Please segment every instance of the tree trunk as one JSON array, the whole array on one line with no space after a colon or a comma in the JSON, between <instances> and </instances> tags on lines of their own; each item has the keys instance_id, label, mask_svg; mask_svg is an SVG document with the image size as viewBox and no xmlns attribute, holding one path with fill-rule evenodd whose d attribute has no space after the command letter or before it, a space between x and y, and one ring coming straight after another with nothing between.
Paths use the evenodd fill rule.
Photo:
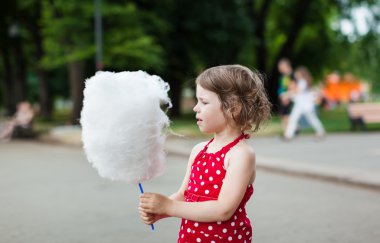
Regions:
<instances>
[{"instance_id":1,"label":"tree trunk","mask_svg":"<svg viewBox=\"0 0 380 243\"><path fill-rule=\"evenodd\" d=\"M8 47L2 45L1 52L3 60L4 76L4 81L2 86L3 94L3 101L5 109L5 115L9 116L13 114L14 114L16 104L13 93L13 87L12 76L13 78L9 51Z\"/></svg>"},{"instance_id":2,"label":"tree trunk","mask_svg":"<svg viewBox=\"0 0 380 243\"><path fill-rule=\"evenodd\" d=\"M296 7L297 12L291 16L293 17L292 25L288 33L288 37L277 56L271 70L267 84L267 88L270 99L274 105L278 105L278 97L277 93L278 85L279 74L277 70L277 64L280 59L284 57L291 59L292 57L295 42L301 30L305 23L305 17L306 17L312 1L306 1L300 0ZM276 106L273 107L276 108Z\"/></svg>"},{"instance_id":3,"label":"tree trunk","mask_svg":"<svg viewBox=\"0 0 380 243\"><path fill-rule=\"evenodd\" d=\"M39 81L39 98L41 110L40 113L41 116L46 119L51 119L52 107L52 102L47 81L47 72L39 64L44 55L43 42L41 33L41 29L39 23L41 16L41 5L40 0L36 2L35 10L34 14L30 23L29 28L36 50L37 74Z\"/></svg>"},{"instance_id":4,"label":"tree trunk","mask_svg":"<svg viewBox=\"0 0 380 243\"><path fill-rule=\"evenodd\" d=\"M255 7L255 2L252 0L246 0L246 4L248 11L248 15L252 22L253 26L253 31L255 39L255 46L257 59L256 68L260 71L267 72L267 51L265 33L266 27L267 17L272 0L265 0L257 12L254 11Z\"/></svg>"},{"instance_id":5,"label":"tree trunk","mask_svg":"<svg viewBox=\"0 0 380 243\"><path fill-rule=\"evenodd\" d=\"M15 102L18 103L25 100L26 98L26 62L20 37L15 37L13 40L13 50L15 58L15 66L14 64L15 69L14 88L14 92Z\"/></svg>"},{"instance_id":6,"label":"tree trunk","mask_svg":"<svg viewBox=\"0 0 380 243\"><path fill-rule=\"evenodd\" d=\"M85 77L84 72L84 68L85 64L83 60L78 60L80 61L74 61L69 63L68 65L69 73L70 87L71 95L71 99L73 103L72 113L71 116L71 121L70 119L71 124L79 124L80 114L83 104L83 99L84 81Z\"/></svg>"}]
</instances>

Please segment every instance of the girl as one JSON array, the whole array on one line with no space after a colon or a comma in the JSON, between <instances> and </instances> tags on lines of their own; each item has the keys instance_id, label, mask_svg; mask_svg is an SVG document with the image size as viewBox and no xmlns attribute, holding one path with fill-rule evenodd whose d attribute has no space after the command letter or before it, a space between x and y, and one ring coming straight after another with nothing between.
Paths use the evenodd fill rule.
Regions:
<instances>
[{"instance_id":1,"label":"girl","mask_svg":"<svg viewBox=\"0 0 380 243\"><path fill-rule=\"evenodd\" d=\"M153 193L146 193L141 196L139 209L142 220L147 224L151 224L164 217L177 217L182 218L182 223L180 228L178 242L251 242L252 236L252 228L249 220L246 215L245 206L253 193L253 183L256 176L254 151L244 139L248 139L249 135L244 132L251 130L257 131L262 123L270 117L270 105L260 76L247 68L239 65L227 65L210 68L199 75L196 80L196 94L198 102L194 108L199 129L204 133L215 135L209 142L197 144L192 150L183 182L178 191L169 197Z\"/></svg>"},{"instance_id":2,"label":"girl","mask_svg":"<svg viewBox=\"0 0 380 243\"><path fill-rule=\"evenodd\" d=\"M297 126L300 119L303 115L307 119L308 123L313 127L316 132L318 138L322 138L324 136L325 132L323 127L315 112L315 106L314 104L316 100L315 94L311 90L312 78L307 68L303 67L298 67L295 72L295 76L297 81L295 91L289 91L288 94L294 102L294 105L289 118L289 122L284 135L287 140L291 139L294 137Z\"/></svg>"}]
</instances>

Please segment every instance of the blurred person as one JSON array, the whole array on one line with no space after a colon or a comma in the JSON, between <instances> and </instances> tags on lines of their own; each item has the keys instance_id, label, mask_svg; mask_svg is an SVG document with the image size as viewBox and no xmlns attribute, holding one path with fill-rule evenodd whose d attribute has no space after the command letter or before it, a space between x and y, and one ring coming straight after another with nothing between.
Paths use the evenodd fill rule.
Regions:
<instances>
[{"instance_id":1,"label":"blurred person","mask_svg":"<svg viewBox=\"0 0 380 243\"><path fill-rule=\"evenodd\" d=\"M323 107L327 110L332 110L338 105L341 103L341 95L340 86L341 78L338 72L335 71L327 75L325 82L325 86L323 88L323 98L324 102L323 103Z\"/></svg>"},{"instance_id":2,"label":"blurred person","mask_svg":"<svg viewBox=\"0 0 380 243\"><path fill-rule=\"evenodd\" d=\"M289 121L285 131L284 137L288 140L294 138L295 133L299 122L303 115L307 121L316 132L317 138L323 138L325 134L325 131L322 124L318 118L315 111L315 102L317 101L317 97L316 93L311 90L312 82L312 77L310 73L306 67L298 67L295 72L296 84L295 89L287 92L287 96L288 96L293 100L294 104L291 112L289 117Z\"/></svg>"},{"instance_id":3,"label":"blurred person","mask_svg":"<svg viewBox=\"0 0 380 243\"><path fill-rule=\"evenodd\" d=\"M281 75L280 77L278 91L279 103L280 101L279 108L279 114L281 118L281 123L282 129L284 132L286 128L288 123L289 114L291 113L291 109L293 104L290 98L287 94L288 91L294 89L295 85L295 78L293 73L293 69L290 60L286 58L283 58L279 60L278 65L278 70Z\"/></svg>"},{"instance_id":4,"label":"blurred person","mask_svg":"<svg viewBox=\"0 0 380 243\"><path fill-rule=\"evenodd\" d=\"M31 131L34 117L34 112L32 107L30 103L26 101L22 101L24 102L20 102L17 106L17 110L14 116L0 125L0 141L8 141L13 137L23 136L25 130L26 131Z\"/></svg>"}]
</instances>

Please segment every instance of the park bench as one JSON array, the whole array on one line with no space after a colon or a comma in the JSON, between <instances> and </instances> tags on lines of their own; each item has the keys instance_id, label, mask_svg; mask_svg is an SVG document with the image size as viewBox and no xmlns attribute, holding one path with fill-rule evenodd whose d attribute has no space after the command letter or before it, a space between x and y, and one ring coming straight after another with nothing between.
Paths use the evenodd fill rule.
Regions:
<instances>
[{"instance_id":1,"label":"park bench","mask_svg":"<svg viewBox=\"0 0 380 243\"><path fill-rule=\"evenodd\" d=\"M350 103L347 109L351 124L351 129L353 130L357 130L358 128L362 128L363 130L367 130L367 126L366 125L370 123L380 123L380 103Z\"/></svg>"}]
</instances>

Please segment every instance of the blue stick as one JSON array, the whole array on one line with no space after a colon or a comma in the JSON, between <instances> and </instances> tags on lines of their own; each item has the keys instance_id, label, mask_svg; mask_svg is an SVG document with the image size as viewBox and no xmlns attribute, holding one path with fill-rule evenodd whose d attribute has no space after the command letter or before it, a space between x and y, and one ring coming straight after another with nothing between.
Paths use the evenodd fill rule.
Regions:
<instances>
[{"instance_id":1,"label":"blue stick","mask_svg":"<svg viewBox=\"0 0 380 243\"><path fill-rule=\"evenodd\" d=\"M141 194L145 193L144 192L143 188L141 183L139 183L139 186ZM151 224L151 229L154 230L154 226L155 225Z\"/></svg>"}]
</instances>

